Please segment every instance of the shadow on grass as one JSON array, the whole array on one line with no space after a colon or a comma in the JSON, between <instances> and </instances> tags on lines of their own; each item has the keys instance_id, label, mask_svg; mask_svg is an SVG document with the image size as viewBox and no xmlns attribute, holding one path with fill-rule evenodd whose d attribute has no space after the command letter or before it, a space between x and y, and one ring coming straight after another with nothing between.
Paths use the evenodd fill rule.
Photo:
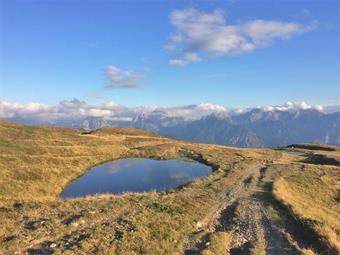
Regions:
<instances>
[{"instance_id":1,"label":"shadow on grass","mask_svg":"<svg viewBox=\"0 0 340 255\"><path fill-rule=\"evenodd\" d=\"M299 161L303 163L314 164L329 165L340 166L340 162L334 158L328 157L324 155L318 154L308 153L310 154L305 154L306 158L306 159Z\"/></svg>"},{"instance_id":2,"label":"shadow on grass","mask_svg":"<svg viewBox=\"0 0 340 255\"><path fill-rule=\"evenodd\" d=\"M272 192L273 182L266 182L264 185L264 191L255 193L254 196L262 201L266 207L271 206L277 211L281 220L281 223L285 229L292 237L297 243L300 248L304 248L314 250L317 254L334 255L338 255L336 248L330 245L327 240L326 240L315 231L312 226L314 221L309 220L305 220L300 218L294 214L291 208L287 206L277 199L275 197Z\"/></svg>"}]
</instances>

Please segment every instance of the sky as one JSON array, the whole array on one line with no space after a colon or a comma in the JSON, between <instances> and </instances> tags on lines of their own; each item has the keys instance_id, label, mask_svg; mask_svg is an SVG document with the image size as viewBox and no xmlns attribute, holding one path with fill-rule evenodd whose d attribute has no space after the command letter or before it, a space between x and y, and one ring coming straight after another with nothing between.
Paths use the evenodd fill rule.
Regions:
<instances>
[{"instance_id":1,"label":"sky","mask_svg":"<svg viewBox=\"0 0 340 255\"><path fill-rule=\"evenodd\" d=\"M0 101L23 103L34 102L52 105L64 100L76 99L98 105L107 102L113 102L130 107L147 105L172 106L206 103L222 104L231 107L249 107L257 105L278 105L290 101L305 101L312 104L329 105L340 104L340 2L335 0L305 1L248 0L212 1L161 1L57 0L34 1L0 0Z\"/></svg>"}]
</instances>

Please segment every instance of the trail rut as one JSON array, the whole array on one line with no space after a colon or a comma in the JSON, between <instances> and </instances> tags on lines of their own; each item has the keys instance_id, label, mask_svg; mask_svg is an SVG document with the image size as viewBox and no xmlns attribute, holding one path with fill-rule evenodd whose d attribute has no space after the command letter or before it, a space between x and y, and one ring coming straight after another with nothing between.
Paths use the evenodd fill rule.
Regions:
<instances>
[{"instance_id":1,"label":"trail rut","mask_svg":"<svg viewBox=\"0 0 340 255\"><path fill-rule=\"evenodd\" d=\"M209 248L211 236L219 232L224 232L231 235L230 243L226 245L224 254L230 254L234 255L241 254L301 254L287 239L287 235L284 234L285 229L278 219L276 219L268 209L268 202L263 194L267 192L265 178L267 174L267 165L255 165L244 170L241 177L238 181L232 184L232 188L227 193L224 200L212 215L210 213L210 219L203 219L204 224L195 232L190 235L188 239L188 244L184 252L185 255L202 254L204 250Z\"/></svg>"}]
</instances>

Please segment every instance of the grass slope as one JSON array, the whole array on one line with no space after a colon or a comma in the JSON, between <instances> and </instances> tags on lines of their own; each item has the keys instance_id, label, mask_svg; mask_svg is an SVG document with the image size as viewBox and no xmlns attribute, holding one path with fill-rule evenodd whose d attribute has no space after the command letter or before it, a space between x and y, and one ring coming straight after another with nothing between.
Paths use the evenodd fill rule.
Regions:
<instances>
[{"instance_id":1,"label":"grass slope","mask_svg":"<svg viewBox=\"0 0 340 255\"><path fill-rule=\"evenodd\" d=\"M339 248L338 202L339 186L339 167L332 165L320 165L316 161L308 162L312 155L321 154L331 158L338 158L338 151L315 151L302 148L280 150L258 149L240 149L214 145L194 144L168 139L140 130L129 128L111 128L83 134L79 130L45 127L34 127L4 122L0 123L0 254L181 254L195 250L200 254L226 254L236 250L251 254L261 254L270 251L271 241L265 234L269 227L281 229L277 240L284 238L286 243L299 253L312 253L320 251L319 247L326 247L331 254ZM139 194L129 193L119 196L105 195L69 200L59 200L59 194L67 184L95 165L103 162L128 157L142 157L164 159L187 157L211 165L215 171L209 176L195 181L177 189L161 193L150 192ZM302 223L309 219L308 226L301 224L302 232L297 238L289 228L290 215ZM250 222L251 234L247 243L242 238L242 232L233 222ZM304 244L299 240L312 232L322 239L318 248L313 244ZM262 212L266 212L267 223L260 219ZM316 192L318 200L313 204ZM254 217L248 213L254 209ZM268 185L274 188L267 190Z\"/></svg>"}]
</instances>

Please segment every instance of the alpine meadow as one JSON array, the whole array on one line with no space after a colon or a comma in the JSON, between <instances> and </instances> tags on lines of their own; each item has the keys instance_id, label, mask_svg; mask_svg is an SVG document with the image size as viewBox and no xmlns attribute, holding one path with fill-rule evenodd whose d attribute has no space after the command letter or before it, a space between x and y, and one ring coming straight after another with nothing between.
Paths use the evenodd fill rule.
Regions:
<instances>
[{"instance_id":1,"label":"alpine meadow","mask_svg":"<svg viewBox=\"0 0 340 255\"><path fill-rule=\"evenodd\" d=\"M0 5L0 254L9 255L74 255L292 255L335 255L340 253L340 25L340 2L331 0L241 0L211 1L97 0L54 1L42 0L1 0Z\"/></svg>"}]
</instances>

